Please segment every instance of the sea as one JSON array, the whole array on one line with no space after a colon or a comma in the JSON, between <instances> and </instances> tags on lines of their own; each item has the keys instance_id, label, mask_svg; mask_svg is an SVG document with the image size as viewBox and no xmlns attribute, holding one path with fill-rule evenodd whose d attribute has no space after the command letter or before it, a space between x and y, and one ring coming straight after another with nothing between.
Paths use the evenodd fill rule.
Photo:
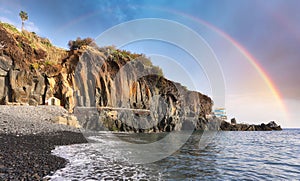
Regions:
<instances>
[{"instance_id":1,"label":"sea","mask_svg":"<svg viewBox=\"0 0 300 181\"><path fill-rule=\"evenodd\" d=\"M165 180L300 180L300 129L285 129L281 131L255 131L251 132L233 131L206 131L167 133L152 133L145 134L102 132L93 135L85 134L90 143L63 146L58 146L51 153L69 160L66 167L58 170L45 178L52 180Z\"/></svg>"}]
</instances>

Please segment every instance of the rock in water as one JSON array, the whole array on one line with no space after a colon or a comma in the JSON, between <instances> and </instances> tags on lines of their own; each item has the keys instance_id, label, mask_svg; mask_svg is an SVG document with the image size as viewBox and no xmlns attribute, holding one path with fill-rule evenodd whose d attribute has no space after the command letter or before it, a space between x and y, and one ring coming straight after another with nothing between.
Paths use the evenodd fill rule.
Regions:
<instances>
[{"instance_id":1,"label":"rock in water","mask_svg":"<svg viewBox=\"0 0 300 181\"><path fill-rule=\"evenodd\" d=\"M237 125L236 119L234 118L231 119L231 124L235 125L236 123Z\"/></svg>"},{"instance_id":2,"label":"rock in water","mask_svg":"<svg viewBox=\"0 0 300 181\"><path fill-rule=\"evenodd\" d=\"M273 121L267 124L262 123L261 125L255 125L241 124L237 124L235 121L235 124L229 123L225 121L222 121L221 126L220 124L220 129L224 131L268 131L277 130L281 130L283 129L279 126Z\"/></svg>"},{"instance_id":3,"label":"rock in water","mask_svg":"<svg viewBox=\"0 0 300 181\"><path fill-rule=\"evenodd\" d=\"M282 128L273 121L269 122L266 126L272 129L273 130L282 130Z\"/></svg>"}]
</instances>

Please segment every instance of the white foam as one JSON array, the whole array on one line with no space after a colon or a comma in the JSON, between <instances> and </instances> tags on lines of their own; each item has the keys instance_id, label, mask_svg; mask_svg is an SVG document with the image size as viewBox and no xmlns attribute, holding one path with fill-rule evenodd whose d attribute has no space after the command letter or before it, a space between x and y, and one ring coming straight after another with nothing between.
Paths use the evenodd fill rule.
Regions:
<instances>
[{"instance_id":1,"label":"white foam","mask_svg":"<svg viewBox=\"0 0 300 181\"><path fill-rule=\"evenodd\" d=\"M147 166L138 164L130 163L128 160L128 155L134 155L135 153L131 150L122 146L122 142L114 137L111 133L105 133L98 136L92 136L87 139L90 139L96 141L96 143L79 144L64 146L59 146L55 148L51 153L55 155L67 159L69 162L66 167L56 171L52 176L45 177L55 181L66 180L72 180L76 179L81 180L93 180L109 178L116 179L152 179L157 179L158 173L153 173L153 169L147 167Z\"/></svg>"}]
</instances>

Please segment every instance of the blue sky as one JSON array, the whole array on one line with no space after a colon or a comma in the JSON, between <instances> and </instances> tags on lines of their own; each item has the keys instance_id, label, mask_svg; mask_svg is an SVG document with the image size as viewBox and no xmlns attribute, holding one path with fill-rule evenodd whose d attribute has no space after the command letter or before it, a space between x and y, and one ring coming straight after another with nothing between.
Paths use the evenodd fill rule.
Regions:
<instances>
[{"instance_id":1,"label":"blue sky","mask_svg":"<svg viewBox=\"0 0 300 181\"><path fill-rule=\"evenodd\" d=\"M185 1L179 0L162 0L158 1L142 0L137 1L127 0L97 0L89 1L67 0L62 1L56 0L28 0L24 1L18 0L0 0L0 20L11 23L20 28L22 22L18 16L20 10L28 11L29 19L25 24L27 30L33 31L42 36L49 38L55 45L66 48L68 41L80 37L97 37L106 30L114 26L127 21L143 18L160 18L175 21L184 25L193 30L203 37L216 54L225 77L226 91L226 106L228 114L243 122L265 122L274 119L286 127L300 127L298 108L300 104L299 84L300 80L299 66L300 50L300 17L298 11L300 4L299 0L274 0L270 1L252 0L212 0L208 1L194 0ZM174 47L157 42L144 41L123 47L133 51L149 54L159 54L173 59L197 82L196 89L207 94L211 95L210 83L203 70L193 71L192 58L179 51L175 51ZM245 57L238 50L235 46L219 34L195 19L201 19L227 34L247 50L251 55L255 57L266 72L282 95L287 109L288 117L284 114L265 82ZM160 65L171 79L187 84L181 76L177 74L165 63L154 59L155 63Z\"/></svg>"}]
</instances>

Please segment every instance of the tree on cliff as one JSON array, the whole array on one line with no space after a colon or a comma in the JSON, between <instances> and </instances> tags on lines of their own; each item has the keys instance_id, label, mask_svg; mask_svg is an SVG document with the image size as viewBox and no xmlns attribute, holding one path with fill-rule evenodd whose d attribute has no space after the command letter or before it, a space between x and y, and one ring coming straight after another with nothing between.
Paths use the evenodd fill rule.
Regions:
<instances>
[{"instance_id":1,"label":"tree on cliff","mask_svg":"<svg viewBox=\"0 0 300 181\"><path fill-rule=\"evenodd\" d=\"M19 15L22 21L22 32L24 29L24 23L27 19L28 21L28 14L26 12L22 11L19 13Z\"/></svg>"},{"instance_id":2,"label":"tree on cliff","mask_svg":"<svg viewBox=\"0 0 300 181\"><path fill-rule=\"evenodd\" d=\"M87 38L81 39L79 36L75 41L71 40L68 43L68 47L69 45L70 50L74 50L79 49L83 46L88 46L86 45L92 46L96 46L96 44L95 44L93 39L89 37Z\"/></svg>"}]
</instances>

